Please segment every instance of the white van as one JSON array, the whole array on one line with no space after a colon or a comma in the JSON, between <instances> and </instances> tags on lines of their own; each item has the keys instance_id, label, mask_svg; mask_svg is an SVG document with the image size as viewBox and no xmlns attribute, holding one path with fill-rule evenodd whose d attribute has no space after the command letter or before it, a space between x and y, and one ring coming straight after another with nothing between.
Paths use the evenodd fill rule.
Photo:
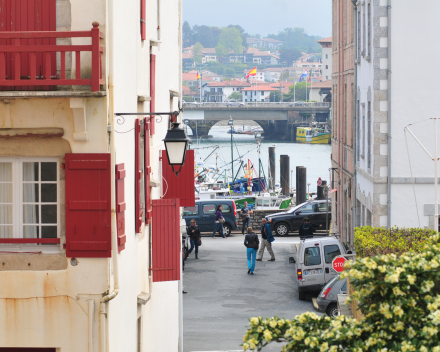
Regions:
<instances>
[{"instance_id":1,"label":"white van","mask_svg":"<svg viewBox=\"0 0 440 352\"><path fill-rule=\"evenodd\" d=\"M295 277L298 284L299 300L306 300L308 293L315 292L319 292L332 278L338 274L332 267L332 262L335 257L347 254L343 245L336 237L330 236L314 236L313 238L309 237L300 240L300 243L293 245L293 257L289 257L289 262L295 264Z\"/></svg>"}]
</instances>

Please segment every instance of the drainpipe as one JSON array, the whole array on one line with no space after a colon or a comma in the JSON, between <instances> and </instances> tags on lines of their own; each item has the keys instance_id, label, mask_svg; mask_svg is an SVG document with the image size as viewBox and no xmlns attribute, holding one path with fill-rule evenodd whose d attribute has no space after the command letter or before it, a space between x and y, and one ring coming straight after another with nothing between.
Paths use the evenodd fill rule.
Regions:
<instances>
[{"instance_id":1,"label":"drainpipe","mask_svg":"<svg viewBox=\"0 0 440 352\"><path fill-rule=\"evenodd\" d=\"M113 274L114 288L112 292L100 299L100 344L101 352L105 352L107 349L107 340L108 338L106 334L107 330L106 322L107 312L105 303L113 299L118 295L119 291L118 249L116 224L117 222L116 215L115 174L116 156L115 137L114 98L114 62L115 40L114 36L115 14L115 0L109 0L109 12L108 21L111 25L107 27L109 39L108 43L109 63L108 73L109 81L109 125L111 126L110 137L111 171L111 233Z\"/></svg>"},{"instance_id":2,"label":"drainpipe","mask_svg":"<svg viewBox=\"0 0 440 352\"><path fill-rule=\"evenodd\" d=\"M353 201L353 210L352 225L353 233L356 226L357 212L356 202L357 200L357 169L356 171L357 144L358 142L356 138L357 133L357 111L356 106L358 89L357 88L357 63L356 59L355 59L354 68L354 88L355 88L353 104L353 127L354 125L353 134L354 158L354 171L353 186L354 190ZM353 9L354 13L354 43L355 57L356 57L358 51L357 50L357 0L352 0L354 7ZM352 238L355 234L351 234L350 243ZM353 243L350 244L353 245Z\"/></svg>"},{"instance_id":3,"label":"drainpipe","mask_svg":"<svg viewBox=\"0 0 440 352\"><path fill-rule=\"evenodd\" d=\"M391 159L392 161L391 154L391 83L392 85L391 78L391 0L388 0L387 10L388 20L388 64L387 68L388 74L388 109L387 116L388 114L387 125L387 150L388 154L387 187L387 227L391 229Z\"/></svg>"}]
</instances>

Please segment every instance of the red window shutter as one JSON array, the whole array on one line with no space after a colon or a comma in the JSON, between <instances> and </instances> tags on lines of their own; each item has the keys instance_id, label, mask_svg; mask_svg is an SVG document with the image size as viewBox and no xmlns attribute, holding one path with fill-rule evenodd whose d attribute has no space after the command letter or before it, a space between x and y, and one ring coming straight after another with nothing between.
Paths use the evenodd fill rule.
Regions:
<instances>
[{"instance_id":1,"label":"red window shutter","mask_svg":"<svg viewBox=\"0 0 440 352\"><path fill-rule=\"evenodd\" d=\"M142 179L142 173L140 161L140 147L141 149L140 138L141 128L139 119L136 119L135 122L135 223L136 233L141 233L142 221L141 198L141 190L140 183Z\"/></svg>"},{"instance_id":2,"label":"red window shutter","mask_svg":"<svg viewBox=\"0 0 440 352\"><path fill-rule=\"evenodd\" d=\"M152 54L150 54L150 99L151 97L150 104L150 112L156 112L155 107L155 81L156 83L155 77L156 69L155 71L156 65L156 55ZM155 118L157 118L153 115L150 119L150 135L154 135L155 131Z\"/></svg>"},{"instance_id":3,"label":"red window shutter","mask_svg":"<svg viewBox=\"0 0 440 352\"><path fill-rule=\"evenodd\" d=\"M176 198L180 199L180 206L184 207L195 206L195 194L194 171L194 150L187 150L185 163L182 168L177 177L176 176L168 162L165 149L162 152L162 175L165 181L163 184L163 199L172 199Z\"/></svg>"},{"instance_id":4,"label":"red window shutter","mask_svg":"<svg viewBox=\"0 0 440 352\"><path fill-rule=\"evenodd\" d=\"M141 38L142 40L146 40L146 0L141 0L141 17L140 22L141 34Z\"/></svg>"},{"instance_id":5,"label":"red window shutter","mask_svg":"<svg viewBox=\"0 0 440 352\"><path fill-rule=\"evenodd\" d=\"M115 173L116 185L116 206L117 228L118 248L118 252L122 251L125 247L126 240L125 229L125 211L126 207L125 198L125 182L126 172L124 168L124 164L117 164Z\"/></svg>"},{"instance_id":6,"label":"red window shutter","mask_svg":"<svg viewBox=\"0 0 440 352\"><path fill-rule=\"evenodd\" d=\"M65 158L66 232L66 257L111 257L111 178L110 153L96 154L79 154L66 153Z\"/></svg>"},{"instance_id":7,"label":"red window shutter","mask_svg":"<svg viewBox=\"0 0 440 352\"><path fill-rule=\"evenodd\" d=\"M151 220L151 191L150 184L151 176L150 153L150 124L147 120L147 118L144 119L145 141L145 150L144 154L145 176L145 220L146 224L150 224Z\"/></svg>"},{"instance_id":8,"label":"red window shutter","mask_svg":"<svg viewBox=\"0 0 440 352\"><path fill-rule=\"evenodd\" d=\"M152 269L153 282L171 281L180 280L181 250L180 219L179 199L159 199L153 200L152 239Z\"/></svg>"}]
</instances>

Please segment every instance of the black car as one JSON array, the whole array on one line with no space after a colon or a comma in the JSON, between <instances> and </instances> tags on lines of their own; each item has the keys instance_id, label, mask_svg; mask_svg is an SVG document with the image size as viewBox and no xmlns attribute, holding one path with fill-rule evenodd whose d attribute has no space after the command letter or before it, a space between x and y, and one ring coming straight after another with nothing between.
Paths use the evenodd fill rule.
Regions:
<instances>
[{"instance_id":1,"label":"black car","mask_svg":"<svg viewBox=\"0 0 440 352\"><path fill-rule=\"evenodd\" d=\"M303 223L304 218L308 217L316 229L326 230L327 214L328 212L328 224L331 220L331 203L329 200L327 208L327 200L313 200L301 204L285 212L276 213L266 216L266 220L270 225L275 234L281 236L288 235L289 232L299 231L300 227Z\"/></svg>"}]
</instances>

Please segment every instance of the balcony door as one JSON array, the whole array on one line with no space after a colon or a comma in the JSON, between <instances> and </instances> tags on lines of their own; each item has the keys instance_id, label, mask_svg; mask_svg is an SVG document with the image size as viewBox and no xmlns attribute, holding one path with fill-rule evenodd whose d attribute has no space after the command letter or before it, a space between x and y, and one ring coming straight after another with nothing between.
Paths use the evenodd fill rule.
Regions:
<instances>
[{"instance_id":1,"label":"balcony door","mask_svg":"<svg viewBox=\"0 0 440 352\"><path fill-rule=\"evenodd\" d=\"M0 2L0 31L4 32L19 31L56 31L56 0L4 0ZM21 53L20 58L20 73L21 79L27 79L30 75L30 66L29 53ZM6 56L6 79L15 79L15 54L8 53ZM30 45L56 45L56 38L51 39L21 39L19 45L23 46ZM43 79L45 70L45 60L42 52L36 53L36 70L37 78ZM56 88L53 86L41 86L37 87L0 87L1 90L50 90ZM56 54L51 52L50 68L51 76L56 76ZM0 40L0 45L16 45L14 38Z\"/></svg>"}]
</instances>

